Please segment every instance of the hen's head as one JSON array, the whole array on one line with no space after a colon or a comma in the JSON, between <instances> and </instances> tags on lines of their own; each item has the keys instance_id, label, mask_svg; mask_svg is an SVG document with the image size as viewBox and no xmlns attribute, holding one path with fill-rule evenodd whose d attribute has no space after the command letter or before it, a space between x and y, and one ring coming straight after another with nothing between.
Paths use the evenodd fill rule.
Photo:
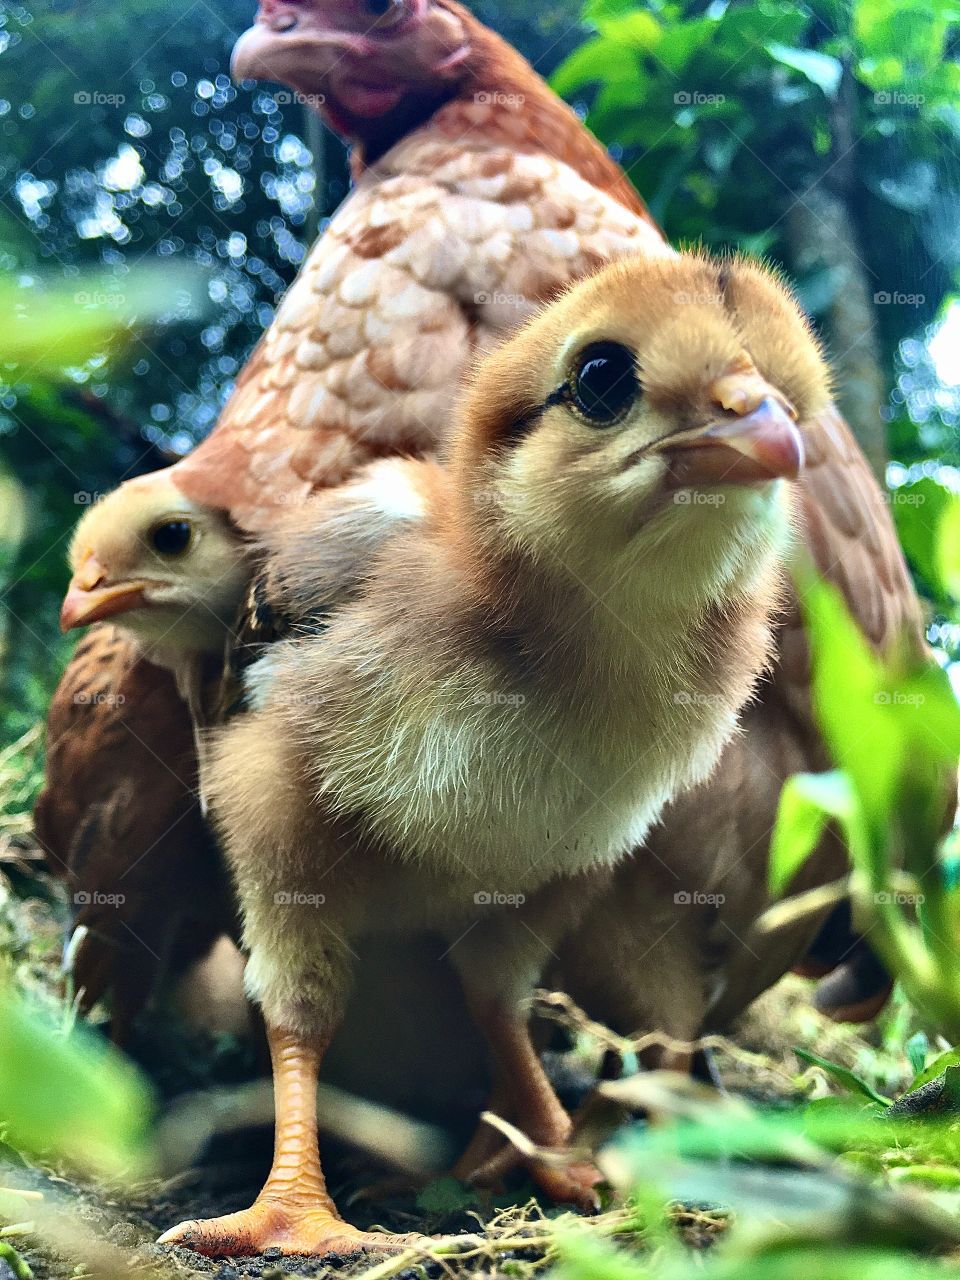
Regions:
<instances>
[{"instance_id":1,"label":"hen's head","mask_svg":"<svg viewBox=\"0 0 960 1280\"><path fill-rule=\"evenodd\" d=\"M471 52L470 20L456 5L434 0L261 0L255 25L241 36L233 52L232 69L235 78L275 81L294 88L343 135L359 141L377 133L387 117L409 121L454 92Z\"/></svg>"},{"instance_id":2,"label":"hen's head","mask_svg":"<svg viewBox=\"0 0 960 1280\"><path fill-rule=\"evenodd\" d=\"M690 253L666 258L631 258L612 265L567 292L480 366L468 395L452 462L469 503L465 523L503 550L568 573L596 589L642 560L664 593L684 591L706 599L720 582L750 571L750 561L782 540L788 527L789 485L803 465L803 441L796 425L823 409L829 398L828 373L808 325L788 291L770 270L742 259L715 261Z\"/></svg>"},{"instance_id":3,"label":"hen's head","mask_svg":"<svg viewBox=\"0 0 960 1280\"><path fill-rule=\"evenodd\" d=\"M241 540L222 514L198 506L183 495L165 471L131 480L90 508L75 530L68 557L72 576L61 610L61 626L64 631L109 618L127 630L152 654L161 656L220 650L226 628L233 619L248 578Z\"/></svg>"}]
</instances>

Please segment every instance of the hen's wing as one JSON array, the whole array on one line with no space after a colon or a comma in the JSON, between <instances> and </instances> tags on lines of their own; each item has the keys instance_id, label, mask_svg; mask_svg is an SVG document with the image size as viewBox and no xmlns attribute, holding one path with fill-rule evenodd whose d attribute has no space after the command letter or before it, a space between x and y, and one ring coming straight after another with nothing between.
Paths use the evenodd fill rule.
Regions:
<instances>
[{"instance_id":1,"label":"hen's wing","mask_svg":"<svg viewBox=\"0 0 960 1280\"><path fill-rule=\"evenodd\" d=\"M113 1013L113 1035L119 1039L165 975L180 972L206 952L218 935L234 926L217 851L201 818L196 795L196 768L193 734L188 715L168 672L137 658L135 649L112 627L100 625L85 635L55 694L49 711L45 786L35 809L35 830L52 869L67 882L74 924L84 930L72 952L72 974L84 1008L109 995Z\"/></svg>"},{"instance_id":2,"label":"hen's wing","mask_svg":"<svg viewBox=\"0 0 960 1280\"><path fill-rule=\"evenodd\" d=\"M812 422L803 424L806 460L799 491L804 543L821 575L839 587L853 616L866 638L879 653L888 654L903 636L920 652L924 643L921 608L898 541L886 499L852 433L836 409L831 407ZM797 714L809 716L810 656L796 599L792 601L781 632L777 683Z\"/></svg>"}]
</instances>

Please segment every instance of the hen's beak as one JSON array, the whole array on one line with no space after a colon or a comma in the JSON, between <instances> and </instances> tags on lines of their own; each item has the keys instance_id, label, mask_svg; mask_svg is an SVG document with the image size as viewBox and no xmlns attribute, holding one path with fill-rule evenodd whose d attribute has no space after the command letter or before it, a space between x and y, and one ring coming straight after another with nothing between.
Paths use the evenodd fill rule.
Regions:
<instances>
[{"instance_id":1,"label":"hen's beak","mask_svg":"<svg viewBox=\"0 0 960 1280\"><path fill-rule=\"evenodd\" d=\"M662 442L660 449L669 461L668 486L678 488L698 485L749 484L783 478L796 480L804 462L803 439L796 425L797 413L793 406L759 374L749 361L739 360L724 374L713 382L709 390L712 402L730 415L705 427L671 436Z\"/></svg>"},{"instance_id":2,"label":"hen's beak","mask_svg":"<svg viewBox=\"0 0 960 1280\"><path fill-rule=\"evenodd\" d=\"M108 584L106 571L92 553L85 558L72 577L60 613L60 627L63 632L139 608L145 603L144 595L146 583L135 581Z\"/></svg>"},{"instance_id":3,"label":"hen's beak","mask_svg":"<svg viewBox=\"0 0 960 1280\"><path fill-rule=\"evenodd\" d=\"M230 66L231 74L235 80L249 79L254 80L273 79L277 53L282 47L281 40L284 34L295 31L299 18L293 9L286 6L275 6L269 13L261 12L256 23L239 37L232 52Z\"/></svg>"}]
</instances>

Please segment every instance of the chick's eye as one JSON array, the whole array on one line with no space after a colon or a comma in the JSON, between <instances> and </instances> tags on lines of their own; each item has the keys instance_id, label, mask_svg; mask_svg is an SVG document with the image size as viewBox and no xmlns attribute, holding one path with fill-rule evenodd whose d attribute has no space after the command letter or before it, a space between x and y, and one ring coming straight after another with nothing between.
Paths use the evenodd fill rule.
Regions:
<instances>
[{"instance_id":1,"label":"chick's eye","mask_svg":"<svg viewBox=\"0 0 960 1280\"><path fill-rule=\"evenodd\" d=\"M361 7L365 15L372 19L377 27L382 28L391 26L398 22L405 14L407 0L361 0Z\"/></svg>"},{"instance_id":2,"label":"chick's eye","mask_svg":"<svg viewBox=\"0 0 960 1280\"><path fill-rule=\"evenodd\" d=\"M151 547L160 554L166 556L176 556L184 553L190 545L192 534L192 529L190 523L184 520L173 520L161 523L152 529L149 540Z\"/></svg>"},{"instance_id":3,"label":"chick's eye","mask_svg":"<svg viewBox=\"0 0 960 1280\"><path fill-rule=\"evenodd\" d=\"M615 342L599 342L586 347L580 354L570 380L570 394L577 408L594 425L600 427L612 425L621 419L640 395L640 387L637 376L635 355L631 350Z\"/></svg>"}]
</instances>

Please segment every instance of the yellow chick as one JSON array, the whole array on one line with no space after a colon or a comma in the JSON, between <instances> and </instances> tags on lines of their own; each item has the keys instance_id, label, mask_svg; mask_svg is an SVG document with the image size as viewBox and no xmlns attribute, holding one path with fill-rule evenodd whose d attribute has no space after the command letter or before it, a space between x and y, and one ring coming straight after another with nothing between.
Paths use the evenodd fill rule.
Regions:
<instances>
[{"instance_id":1,"label":"yellow chick","mask_svg":"<svg viewBox=\"0 0 960 1280\"><path fill-rule=\"evenodd\" d=\"M222 651L225 636L235 617L250 571L241 537L223 514L197 505L179 490L167 471L130 480L92 506L77 525L69 551L71 578L59 618L64 631L110 618L133 637L144 655L160 665L176 668L186 655Z\"/></svg>"},{"instance_id":2,"label":"yellow chick","mask_svg":"<svg viewBox=\"0 0 960 1280\"><path fill-rule=\"evenodd\" d=\"M445 468L426 462L416 489L421 516L397 524L352 591L326 608L328 534L324 503L268 537L268 582L281 583L278 607L293 618L289 637L271 646L247 671L249 714L239 716L214 738L208 780L213 815L240 892L248 951L248 991L262 1004L271 1044L278 1111L274 1168L254 1206L225 1218L181 1224L161 1237L215 1256L278 1248L294 1254L400 1247L402 1240L358 1231L342 1219L325 1189L315 1136L315 1075L341 1017L357 947L365 934L433 929L444 936L517 1113L535 1139L562 1126L561 1112L532 1049L523 1003L552 953L582 917L605 875L640 842L670 799L707 776L767 660L783 554L790 540L791 488L803 462L796 423L828 401L827 372L792 298L767 271L736 259L720 264L689 254L671 260L632 259L608 268L560 298L480 366L464 396ZM282 586L289 572L269 576L270 545L274 563L296 564L296 592ZM397 494L384 489L374 504L386 510Z\"/></svg>"}]
</instances>

